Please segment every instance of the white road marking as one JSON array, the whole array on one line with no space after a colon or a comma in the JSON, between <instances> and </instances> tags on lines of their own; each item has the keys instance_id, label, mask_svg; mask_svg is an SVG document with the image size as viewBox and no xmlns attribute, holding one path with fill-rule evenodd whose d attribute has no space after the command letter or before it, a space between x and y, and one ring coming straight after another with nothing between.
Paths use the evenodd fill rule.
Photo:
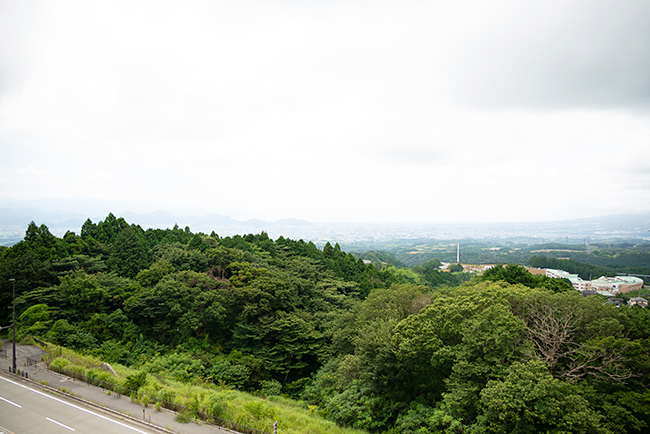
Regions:
<instances>
[{"instance_id":1,"label":"white road marking","mask_svg":"<svg viewBox=\"0 0 650 434\"><path fill-rule=\"evenodd\" d=\"M74 431L75 431L75 429L65 425L52 419L48 417L45 419L56 424L69 430Z\"/></svg>"},{"instance_id":2,"label":"white road marking","mask_svg":"<svg viewBox=\"0 0 650 434\"><path fill-rule=\"evenodd\" d=\"M21 406L15 403L4 398L0 397L0 400L4 401L19 408L21 408Z\"/></svg>"},{"instance_id":3,"label":"white road marking","mask_svg":"<svg viewBox=\"0 0 650 434\"><path fill-rule=\"evenodd\" d=\"M47 394L23 385L10 380L0 376L0 379L43 396L74 408L105 420L129 429L136 432L143 434L148 434L146 432L104 416L83 408L56 398Z\"/></svg>"}]
</instances>

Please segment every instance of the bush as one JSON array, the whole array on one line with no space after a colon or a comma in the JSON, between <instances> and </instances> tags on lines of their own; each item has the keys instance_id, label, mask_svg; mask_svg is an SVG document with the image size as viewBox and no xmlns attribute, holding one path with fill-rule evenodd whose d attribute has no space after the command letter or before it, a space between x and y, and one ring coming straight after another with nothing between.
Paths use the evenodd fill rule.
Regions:
<instances>
[{"instance_id":1,"label":"bush","mask_svg":"<svg viewBox=\"0 0 650 434\"><path fill-rule=\"evenodd\" d=\"M189 423L192 421L192 415L190 412L186 411L181 411L175 416L175 420L176 422L184 424Z\"/></svg>"},{"instance_id":2,"label":"bush","mask_svg":"<svg viewBox=\"0 0 650 434\"><path fill-rule=\"evenodd\" d=\"M205 405L204 411L207 415L212 417L219 418L224 415L227 408L227 403L220 397L214 397Z\"/></svg>"},{"instance_id":3,"label":"bush","mask_svg":"<svg viewBox=\"0 0 650 434\"><path fill-rule=\"evenodd\" d=\"M273 379L271 380L264 380L260 381L260 391L262 395L266 397L273 396L277 396L281 394L282 384L277 380Z\"/></svg>"},{"instance_id":4,"label":"bush","mask_svg":"<svg viewBox=\"0 0 650 434\"><path fill-rule=\"evenodd\" d=\"M215 362L209 371L209 376L211 380L217 384L224 383L239 389L243 389L249 380L251 372L250 368L246 366L225 360L222 360Z\"/></svg>"},{"instance_id":5,"label":"bush","mask_svg":"<svg viewBox=\"0 0 650 434\"><path fill-rule=\"evenodd\" d=\"M146 381L146 372L139 372L139 373L127 376L124 383L124 387L134 392L136 392L145 385Z\"/></svg>"},{"instance_id":6,"label":"bush","mask_svg":"<svg viewBox=\"0 0 650 434\"><path fill-rule=\"evenodd\" d=\"M61 357L59 357L55 359L50 363L49 368L55 371L60 372L64 370L67 370L70 365L71 364L69 360Z\"/></svg>"},{"instance_id":7,"label":"bush","mask_svg":"<svg viewBox=\"0 0 650 434\"><path fill-rule=\"evenodd\" d=\"M176 398L176 394L173 390L166 388L164 388L159 391L157 398L161 401L162 401L162 406L166 408L170 408L173 406L175 398Z\"/></svg>"},{"instance_id":8,"label":"bush","mask_svg":"<svg viewBox=\"0 0 650 434\"><path fill-rule=\"evenodd\" d=\"M32 336L31 335L28 335L21 337L19 343L22 345L35 345L35 342Z\"/></svg>"}]
</instances>

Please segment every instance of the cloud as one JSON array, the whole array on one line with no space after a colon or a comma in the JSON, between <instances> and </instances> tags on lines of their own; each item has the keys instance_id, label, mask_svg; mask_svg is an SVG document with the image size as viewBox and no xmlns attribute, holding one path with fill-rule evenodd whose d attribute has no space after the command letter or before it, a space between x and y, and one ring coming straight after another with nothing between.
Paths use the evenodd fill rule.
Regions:
<instances>
[{"instance_id":1,"label":"cloud","mask_svg":"<svg viewBox=\"0 0 650 434\"><path fill-rule=\"evenodd\" d=\"M497 19L484 24L461 43L448 70L451 84L449 94L469 104L487 108L520 107L549 109L584 108L629 108L647 110L650 105L650 47L647 42L650 38L650 3L638 0L622 1L584 1L495 3L500 12Z\"/></svg>"},{"instance_id":2,"label":"cloud","mask_svg":"<svg viewBox=\"0 0 650 434\"><path fill-rule=\"evenodd\" d=\"M98 3L81 1L0 3L0 143L5 156L0 162L0 197L80 196L224 208L233 206L267 219L293 217L317 220L377 220L504 219L591 215L595 203L613 202L624 196L650 203L639 161L647 160L649 129L645 88L648 84L645 49L647 8L643 2L548 2L470 1L240 2L199 0L180 3L151 1ZM16 170L31 165L41 178ZM537 200L543 195L553 195L554 204ZM517 198L507 205L498 197ZM641 206L629 201L626 210Z\"/></svg>"}]
</instances>

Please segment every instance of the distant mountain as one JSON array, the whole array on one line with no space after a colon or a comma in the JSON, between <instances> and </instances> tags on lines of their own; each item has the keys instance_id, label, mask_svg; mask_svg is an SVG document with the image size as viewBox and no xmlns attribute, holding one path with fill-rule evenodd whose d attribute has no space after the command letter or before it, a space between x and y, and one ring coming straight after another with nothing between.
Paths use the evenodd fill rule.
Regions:
<instances>
[{"instance_id":1,"label":"distant mountain","mask_svg":"<svg viewBox=\"0 0 650 434\"><path fill-rule=\"evenodd\" d=\"M116 216L124 218L128 223L140 225L144 228L171 228L176 224L182 228L189 226L193 232L216 233L220 236L265 232L272 238L282 236L286 238L312 240L318 245L324 245L327 241L347 243L380 242L392 240L413 240L512 239L517 241L528 240L532 243L553 242L587 242L587 236L593 241L611 239L650 240L650 212L634 214L615 215L562 221L507 223L448 223L444 224L418 223L317 223L291 218L282 219L272 222L257 219L237 220L228 215L209 213L202 215L180 216L163 208L151 212L139 213L131 211L113 212ZM22 239L28 224L33 221L38 225L45 224L56 236L61 236L68 230L79 233L82 225L89 218L95 223L106 218L108 212L103 215L58 212L49 208L27 207L19 209L4 206L0 210L0 245L10 245ZM375 249L369 244L367 251Z\"/></svg>"},{"instance_id":2,"label":"distant mountain","mask_svg":"<svg viewBox=\"0 0 650 434\"><path fill-rule=\"evenodd\" d=\"M315 223L304 220L291 218L284 218L286 219L281 219L275 222L274 224L278 226L313 226Z\"/></svg>"},{"instance_id":3,"label":"distant mountain","mask_svg":"<svg viewBox=\"0 0 650 434\"><path fill-rule=\"evenodd\" d=\"M230 225L239 223L238 221L228 216L217 214L208 214L202 217L190 217L186 218L193 224L198 225Z\"/></svg>"},{"instance_id":4,"label":"distant mountain","mask_svg":"<svg viewBox=\"0 0 650 434\"><path fill-rule=\"evenodd\" d=\"M261 227L265 227L270 225L270 223L259 219L250 219L245 221L241 222L241 224L246 226Z\"/></svg>"},{"instance_id":5,"label":"distant mountain","mask_svg":"<svg viewBox=\"0 0 650 434\"><path fill-rule=\"evenodd\" d=\"M141 225L153 226L174 224L178 218L173 214L167 211L162 210L158 210L151 213L142 214L138 214L130 211L126 211L118 214L119 217L123 217L126 221L132 223L136 222Z\"/></svg>"}]
</instances>

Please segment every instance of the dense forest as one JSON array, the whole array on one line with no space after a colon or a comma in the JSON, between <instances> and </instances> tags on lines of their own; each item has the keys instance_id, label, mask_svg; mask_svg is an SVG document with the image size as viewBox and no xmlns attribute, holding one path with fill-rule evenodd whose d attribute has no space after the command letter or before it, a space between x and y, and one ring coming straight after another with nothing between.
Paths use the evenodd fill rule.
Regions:
<instances>
[{"instance_id":1,"label":"dense forest","mask_svg":"<svg viewBox=\"0 0 650 434\"><path fill-rule=\"evenodd\" d=\"M371 252L363 259L328 243L321 250L311 242L281 238L273 240L264 234L224 237L177 228L145 230L112 215L97 223L86 221L79 235L69 232L59 239L43 225L29 224L24 240L0 251L1 324L11 323L11 277L15 282L19 337L33 336L150 373L164 374L181 381L202 381L252 392L271 387L282 395L307 402L315 411L340 425L387 433L483 433L512 432L641 433L650 428L650 309L607 306L599 296L584 298L565 281L532 275L518 265L496 266L480 276L438 271L439 261L435 256L409 268L383 252Z\"/></svg>"}]
</instances>

